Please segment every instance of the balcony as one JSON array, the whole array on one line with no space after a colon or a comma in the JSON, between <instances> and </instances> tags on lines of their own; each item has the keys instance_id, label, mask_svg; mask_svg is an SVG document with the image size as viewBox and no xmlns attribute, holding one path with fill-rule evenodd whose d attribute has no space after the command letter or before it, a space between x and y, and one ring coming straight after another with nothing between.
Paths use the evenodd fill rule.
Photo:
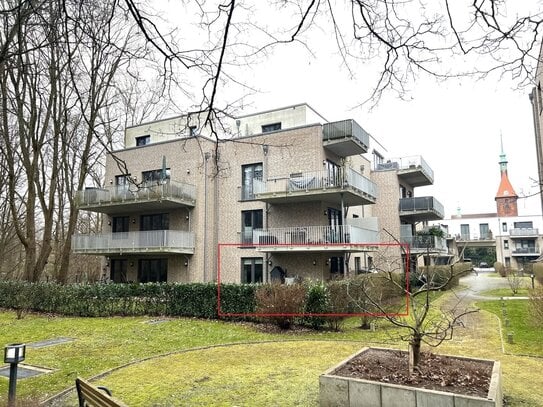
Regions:
<instances>
[{"instance_id":1,"label":"balcony","mask_svg":"<svg viewBox=\"0 0 543 407\"><path fill-rule=\"evenodd\" d=\"M262 229L255 229L253 232L253 239L252 243L256 248L257 251L266 252L305 252L309 251L324 252L351 252L374 251L379 240L378 231L349 225L343 226L308 226Z\"/></svg>"},{"instance_id":2,"label":"balcony","mask_svg":"<svg viewBox=\"0 0 543 407\"><path fill-rule=\"evenodd\" d=\"M535 246L537 247L517 247L513 248L512 252L511 252L513 256L532 257L536 257L540 256L541 253L539 247Z\"/></svg>"},{"instance_id":3,"label":"balcony","mask_svg":"<svg viewBox=\"0 0 543 407\"><path fill-rule=\"evenodd\" d=\"M138 186L134 185L128 186L115 186L100 188L87 188L77 193L77 204L80 209L109 214L124 213L131 211L160 210L170 210L182 207L191 207L195 206L196 189L194 185L187 184L177 181L167 180L162 183L155 182Z\"/></svg>"},{"instance_id":4,"label":"balcony","mask_svg":"<svg viewBox=\"0 0 543 407\"><path fill-rule=\"evenodd\" d=\"M169 253L178 254L193 254L195 245L194 242L194 235L192 232L171 230L157 230L155 231L146 231L118 233L87 235L74 235L72 238L72 249L73 253L107 255L121 255L126 253L137 254L165 254Z\"/></svg>"},{"instance_id":5,"label":"balcony","mask_svg":"<svg viewBox=\"0 0 543 407\"><path fill-rule=\"evenodd\" d=\"M435 253L447 253L448 249L447 247L446 238L439 237L430 235L421 235L417 236L402 236L400 239L401 243L409 244L410 253L414 254Z\"/></svg>"},{"instance_id":6,"label":"balcony","mask_svg":"<svg viewBox=\"0 0 543 407\"><path fill-rule=\"evenodd\" d=\"M323 125L323 147L327 149L340 157L344 157L366 153L368 151L369 141L369 135L355 120L344 120L331 123L327 123Z\"/></svg>"},{"instance_id":7,"label":"balcony","mask_svg":"<svg viewBox=\"0 0 543 407\"><path fill-rule=\"evenodd\" d=\"M302 172L272 179L266 181L254 180L252 193L254 199L275 204L280 203L307 202L324 200L333 204L341 205L342 199L344 205L351 206L375 204L377 195L377 186L372 181L351 169L347 169L336 175L332 175L328 171Z\"/></svg>"},{"instance_id":8,"label":"balcony","mask_svg":"<svg viewBox=\"0 0 543 407\"><path fill-rule=\"evenodd\" d=\"M444 219L444 207L436 198L429 196L431 197L421 197L401 198L399 204L399 214L402 220L408 223L413 223L423 221L430 221Z\"/></svg>"},{"instance_id":9,"label":"balcony","mask_svg":"<svg viewBox=\"0 0 543 407\"><path fill-rule=\"evenodd\" d=\"M537 228L512 228L514 229L510 229L510 237L513 238L534 238L534 239L538 237L539 233Z\"/></svg>"},{"instance_id":10,"label":"balcony","mask_svg":"<svg viewBox=\"0 0 543 407\"><path fill-rule=\"evenodd\" d=\"M375 164L374 171L382 171L397 170L397 173L400 180L413 187L432 185L434 181L434 175L433 171L423 158L420 156L408 156L410 157L396 158L391 159L384 163Z\"/></svg>"}]
</instances>

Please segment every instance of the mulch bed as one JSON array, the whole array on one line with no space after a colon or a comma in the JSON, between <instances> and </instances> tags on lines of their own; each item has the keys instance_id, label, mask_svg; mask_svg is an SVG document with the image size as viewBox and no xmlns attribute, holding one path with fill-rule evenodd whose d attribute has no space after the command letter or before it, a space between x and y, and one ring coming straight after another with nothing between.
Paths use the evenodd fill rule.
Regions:
<instances>
[{"instance_id":1,"label":"mulch bed","mask_svg":"<svg viewBox=\"0 0 543 407\"><path fill-rule=\"evenodd\" d=\"M418 367L412 376L408 373L408 355L406 351L370 349L336 370L333 374L343 376L409 386L481 397L487 397L488 393L492 370L492 362L460 359L428 353L421 354L421 360Z\"/></svg>"}]
</instances>

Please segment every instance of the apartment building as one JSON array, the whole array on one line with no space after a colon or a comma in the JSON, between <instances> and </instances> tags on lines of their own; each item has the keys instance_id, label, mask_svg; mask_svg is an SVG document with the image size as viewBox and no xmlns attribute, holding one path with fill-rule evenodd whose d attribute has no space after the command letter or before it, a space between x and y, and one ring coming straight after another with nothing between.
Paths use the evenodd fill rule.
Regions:
<instances>
[{"instance_id":1,"label":"apartment building","mask_svg":"<svg viewBox=\"0 0 543 407\"><path fill-rule=\"evenodd\" d=\"M130 127L125 130L125 147L106 156L105 186L87 188L78 194L79 209L103 213L103 228L100 234L73 236L73 252L104 255L104 273L114 282L136 281L200 282L216 280L219 269L222 282L254 283L302 278L327 280L370 270L379 242L393 241L388 234L383 235L382 226L417 250L422 249L415 233L417 226L443 217L443 207L432 197L414 197L414 187L433 183L433 172L420 156L386 161L376 148L370 149L370 136L354 119L330 122L307 104L298 104L268 111L240 116L218 127L224 132L218 141L211 136L200 115L186 115ZM431 250L442 250L439 242L435 241Z\"/></svg>"}]
</instances>

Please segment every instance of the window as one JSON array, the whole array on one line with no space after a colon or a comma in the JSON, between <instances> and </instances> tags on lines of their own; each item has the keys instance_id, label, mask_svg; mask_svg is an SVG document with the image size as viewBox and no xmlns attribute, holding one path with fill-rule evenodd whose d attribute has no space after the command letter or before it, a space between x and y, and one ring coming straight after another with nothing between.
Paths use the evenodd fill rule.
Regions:
<instances>
[{"instance_id":1,"label":"window","mask_svg":"<svg viewBox=\"0 0 543 407\"><path fill-rule=\"evenodd\" d=\"M462 224L460 225L461 233L461 240L470 240L470 231L469 224Z\"/></svg>"},{"instance_id":2,"label":"window","mask_svg":"<svg viewBox=\"0 0 543 407\"><path fill-rule=\"evenodd\" d=\"M157 282L167 282L167 259L139 259L138 276L138 283Z\"/></svg>"},{"instance_id":3,"label":"window","mask_svg":"<svg viewBox=\"0 0 543 407\"><path fill-rule=\"evenodd\" d=\"M254 199L254 180L262 181L263 177L263 168L262 163L255 163L257 164L242 165L242 199L245 200Z\"/></svg>"},{"instance_id":4,"label":"window","mask_svg":"<svg viewBox=\"0 0 543 407\"><path fill-rule=\"evenodd\" d=\"M488 223L483 223L479 224L479 230L480 236L478 237L482 240L483 239L489 239L489 227Z\"/></svg>"},{"instance_id":5,"label":"window","mask_svg":"<svg viewBox=\"0 0 543 407\"><path fill-rule=\"evenodd\" d=\"M111 259L111 266L110 279L115 283L127 283L127 259Z\"/></svg>"},{"instance_id":6,"label":"window","mask_svg":"<svg viewBox=\"0 0 543 407\"><path fill-rule=\"evenodd\" d=\"M263 283L263 258L242 258L241 261L242 262L241 279L242 283Z\"/></svg>"},{"instance_id":7,"label":"window","mask_svg":"<svg viewBox=\"0 0 543 407\"><path fill-rule=\"evenodd\" d=\"M338 186L342 185L341 170L340 166L329 160L325 160L325 169L327 178L324 181L326 185L324 186Z\"/></svg>"},{"instance_id":8,"label":"window","mask_svg":"<svg viewBox=\"0 0 543 407\"><path fill-rule=\"evenodd\" d=\"M508 250L509 248L509 242L508 240L504 240L503 242L503 246L505 250Z\"/></svg>"},{"instance_id":9,"label":"window","mask_svg":"<svg viewBox=\"0 0 543 407\"><path fill-rule=\"evenodd\" d=\"M115 185L116 191L120 193L128 191L129 187L129 184L130 174L126 174L128 175L119 175L115 177Z\"/></svg>"},{"instance_id":10,"label":"window","mask_svg":"<svg viewBox=\"0 0 543 407\"><path fill-rule=\"evenodd\" d=\"M502 230L503 232L507 232L507 224L508 223L504 222L502 224Z\"/></svg>"},{"instance_id":11,"label":"window","mask_svg":"<svg viewBox=\"0 0 543 407\"><path fill-rule=\"evenodd\" d=\"M373 166L374 168L378 168L378 165L384 163L384 158L380 153L375 150L373 150L372 159L373 157Z\"/></svg>"},{"instance_id":12,"label":"window","mask_svg":"<svg viewBox=\"0 0 543 407\"><path fill-rule=\"evenodd\" d=\"M169 168L164 169L166 170L160 169L159 169L147 171L142 172L142 181L148 183L158 183L164 180L169 180L170 178L171 173Z\"/></svg>"},{"instance_id":13,"label":"window","mask_svg":"<svg viewBox=\"0 0 543 407\"><path fill-rule=\"evenodd\" d=\"M169 228L169 216L168 212L163 214L158 214L142 215L140 219L140 231L166 230L170 229Z\"/></svg>"},{"instance_id":14,"label":"window","mask_svg":"<svg viewBox=\"0 0 543 407\"><path fill-rule=\"evenodd\" d=\"M129 217L127 216L121 216L117 217L113 217L112 222L112 228L113 238L116 239L123 238L127 238L127 234L129 231Z\"/></svg>"},{"instance_id":15,"label":"window","mask_svg":"<svg viewBox=\"0 0 543 407\"><path fill-rule=\"evenodd\" d=\"M145 136L136 137L136 146L141 146L145 145L150 144L150 135L143 135Z\"/></svg>"},{"instance_id":16,"label":"window","mask_svg":"<svg viewBox=\"0 0 543 407\"><path fill-rule=\"evenodd\" d=\"M270 132L274 131L281 130L281 122L277 122L279 123L276 123L264 125L261 126L262 130L262 133Z\"/></svg>"},{"instance_id":17,"label":"window","mask_svg":"<svg viewBox=\"0 0 543 407\"><path fill-rule=\"evenodd\" d=\"M189 126L189 136L196 136L197 134L197 126L193 125L194 126Z\"/></svg>"},{"instance_id":18,"label":"window","mask_svg":"<svg viewBox=\"0 0 543 407\"><path fill-rule=\"evenodd\" d=\"M511 261L510 257L505 257L505 267L509 268L510 266L511 268Z\"/></svg>"},{"instance_id":19,"label":"window","mask_svg":"<svg viewBox=\"0 0 543 407\"><path fill-rule=\"evenodd\" d=\"M248 211L242 211L242 243L247 244L253 243L253 230L258 229L263 227L263 210L250 210Z\"/></svg>"},{"instance_id":20,"label":"window","mask_svg":"<svg viewBox=\"0 0 543 407\"><path fill-rule=\"evenodd\" d=\"M359 257L355 257L354 260L355 274L360 274L362 272L361 265L361 258Z\"/></svg>"}]
</instances>

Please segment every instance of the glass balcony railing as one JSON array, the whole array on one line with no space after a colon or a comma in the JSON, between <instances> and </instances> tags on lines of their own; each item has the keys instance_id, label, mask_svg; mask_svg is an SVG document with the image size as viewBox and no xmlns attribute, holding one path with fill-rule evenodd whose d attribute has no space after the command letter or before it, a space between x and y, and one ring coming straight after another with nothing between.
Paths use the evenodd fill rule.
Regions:
<instances>
[{"instance_id":1,"label":"glass balcony railing","mask_svg":"<svg viewBox=\"0 0 543 407\"><path fill-rule=\"evenodd\" d=\"M125 203L142 201L170 199L194 202L196 197L196 187L193 185L171 180L166 180L162 182L153 182L130 186L126 185L120 186L114 186L99 188L87 188L77 193L77 202L80 207L106 204Z\"/></svg>"},{"instance_id":2,"label":"glass balcony railing","mask_svg":"<svg viewBox=\"0 0 543 407\"><path fill-rule=\"evenodd\" d=\"M531 236L536 237L540 234L539 233L537 228L514 228L510 230L510 236L517 237L515 236L521 237L525 237Z\"/></svg>"},{"instance_id":3,"label":"glass balcony railing","mask_svg":"<svg viewBox=\"0 0 543 407\"><path fill-rule=\"evenodd\" d=\"M447 251L447 246L446 239L440 237L429 235L422 235L418 236L402 236L400 239L401 243L409 244L410 249L425 250L432 250Z\"/></svg>"},{"instance_id":4,"label":"glass balcony railing","mask_svg":"<svg viewBox=\"0 0 543 407\"><path fill-rule=\"evenodd\" d=\"M315 245L338 244L370 244L379 242L378 231L349 225L342 226L307 226L263 229L255 229L253 232L253 244L258 245L288 246L289 245Z\"/></svg>"},{"instance_id":5,"label":"glass balcony railing","mask_svg":"<svg viewBox=\"0 0 543 407\"><path fill-rule=\"evenodd\" d=\"M72 238L72 250L76 253L100 253L105 254L109 253L132 252L182 252L191 253L194 249L194 233L185 231L169 230L156 230L154 231L143 231L85 235L74 235Z\"/></svg>"},{"instance_id":6,"label":"glass balcony railing","mask_svg":"<svg viewBox=\"0 0 543 407\"><path fill-rule=\"evenodd\" d=\"M444 206L435 198L430 196L428 197L421 197L401 198L399 204L399 209L400 213L428 212L435 213L443 218L444 216Z\"/></svg>"}]
</instances>

